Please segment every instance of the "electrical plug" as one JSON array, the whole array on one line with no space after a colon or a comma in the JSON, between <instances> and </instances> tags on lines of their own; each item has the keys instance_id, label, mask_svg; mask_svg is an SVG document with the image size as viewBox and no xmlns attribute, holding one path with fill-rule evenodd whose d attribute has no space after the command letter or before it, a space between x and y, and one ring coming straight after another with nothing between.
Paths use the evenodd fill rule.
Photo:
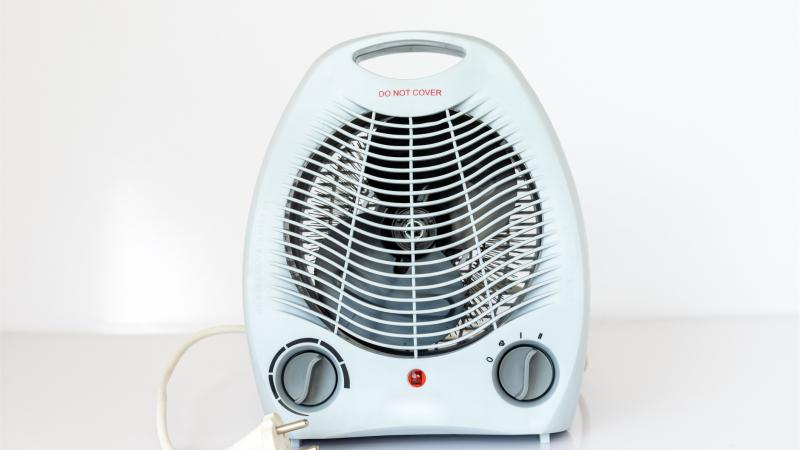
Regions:
<instances>
[{"instance_id":1,"label":"electrical plug","mask_svg":"<svg viewBox=\"0 0 800 450\"><path fill-rule=\"evenodd\" d=\"M258 426L242 439L226 450L292 450L291 442L287 435L293 431L299 430L308 426L308 420L304 419L284 424L279 415L273 413L265 416ZM319 446L309 446L300 450L319 450Z\"/></svg>"}]
</instances>

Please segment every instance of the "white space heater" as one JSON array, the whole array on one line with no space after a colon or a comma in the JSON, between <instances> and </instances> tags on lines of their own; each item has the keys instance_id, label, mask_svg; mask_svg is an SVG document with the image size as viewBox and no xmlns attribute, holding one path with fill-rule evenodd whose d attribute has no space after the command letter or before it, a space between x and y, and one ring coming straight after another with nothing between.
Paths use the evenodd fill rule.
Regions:
<instances>
[{"instance_id":1,"label":"white space heater","mask_svg":"<svg viewBox=\"0 0 800 450\"><path fill-rule=\"evenodd\" d=\"M583 369L587 328L588 284L585 243L577 200L566 162L544 110L520 73L501 51L484 41L461 35L433 32L399 32L361 38L333 47L313 65L289 104L270 144L253 199L245 257L245 322L263 408L291 420L311 416L311 425L295 434L301 439L418 434L547 434L567 430L575 411ZM367 71L358 62L394 52L440 52L461 57L461 61L439 74L412 80L392 79Z\"/></svg>"}]
</instances>

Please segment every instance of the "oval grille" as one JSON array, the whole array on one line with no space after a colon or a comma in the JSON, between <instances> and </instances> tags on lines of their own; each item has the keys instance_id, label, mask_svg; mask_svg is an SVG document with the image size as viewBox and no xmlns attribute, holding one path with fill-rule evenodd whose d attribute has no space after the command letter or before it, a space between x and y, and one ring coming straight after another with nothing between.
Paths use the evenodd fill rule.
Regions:
<instances>
[{"instance_id":1,"label":"oval grille","mask_svg":"<svg viewBox=\"0 0 800 450\"><path fill-rule=\"evenodd\" d=\"M358 114L353 120L343 121L308 151L290 189L284 217L284 264L296 289L290 292L298 301L281 301L321 319L332 332L382 353L417 357L462 347L504 324L515 310L550 296L555 279L544 266L549 241L539 191L529 168L509 140L477 115L451 109L424 117L390 117L374 113Z\"/></svg>"}]
</instances>

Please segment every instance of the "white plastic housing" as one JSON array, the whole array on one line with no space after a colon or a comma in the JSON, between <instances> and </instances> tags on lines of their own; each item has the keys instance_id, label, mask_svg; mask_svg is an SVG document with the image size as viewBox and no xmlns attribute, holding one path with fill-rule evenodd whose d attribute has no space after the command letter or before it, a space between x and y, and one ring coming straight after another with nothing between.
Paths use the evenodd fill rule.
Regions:
<instances>
[{"instance_id":1,"label":"white plastic housing","mask_svg":"<svg viewBox=\"0 0 800 450\"><path fill-rule=\"evenodd\" d=\"M400 32L365 37L337 45L322 56L309 71L285 111L270 144L254 194L246 244L244 285L246 325L258 389L265 412L276 412L290 421L304 417L278 403L268 380L272 360L288 343L300 339L322 340L333 347L346 365L350 386L344 389L343 372L339 375L337 392L323 407L300 412L311 416L311 425L292 436L300 439L413 434L545 434L568 429L576 408L584 363L588 307L588 276L585 245L578 203L566 162L544 110L521 74L507 57L491 44L468 36L435 32ZM541 305L513 319L466 346L440 355L413 358L392 356L363 347L334 334L316 318L276 300L304 302L286 293L296 289L283 265L283 221L288 193L299 164L327 133L333 132L331 111L337 116L372 111L389 116L416 117L448 110L468 110L486 122L503 125L503 133L531 168L546 209L548 232L552 232L555 258L547 264L556 278L553 291ZM521 341L533 343L546 350L555 363L556 381L544 399L529 403L516 403L501 393L497 385L494 360L510 345ZM357 60L384 53L419 50L444 52L464 57L459 63L438 74L415 80L390 79L375 74L357 65ZM422 369L428 377L424 387L412 388L406 379L410 369ZM394 91L411 93L403 96L380 94Z\"/></svg>"}]
</instances>

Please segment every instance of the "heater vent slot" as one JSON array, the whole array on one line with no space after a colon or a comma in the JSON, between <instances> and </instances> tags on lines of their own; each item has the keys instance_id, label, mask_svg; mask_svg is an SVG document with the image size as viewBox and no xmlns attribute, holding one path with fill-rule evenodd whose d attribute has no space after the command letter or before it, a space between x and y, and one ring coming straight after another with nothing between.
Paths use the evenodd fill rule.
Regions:
<instances>
[{"instance_id":1,"label":"heater vent slot","mask_svg":"<svg viewBox=\"0 0 800 450\"><path fill-rule=\"evenodd\" d=\"M528 161L523 160L515 145L515 137L502 123L502 116L456 108L421 117L391 117L373 112L329 114L296 169L284 211L280 278L294 285L292 289L283 288L279 301L302 311L346 339L385 354L419 357L460 348L491 332L514 316L532 310L555 292L557 279L555 242L544 201Z\"/></svg>"}]
</instances>

